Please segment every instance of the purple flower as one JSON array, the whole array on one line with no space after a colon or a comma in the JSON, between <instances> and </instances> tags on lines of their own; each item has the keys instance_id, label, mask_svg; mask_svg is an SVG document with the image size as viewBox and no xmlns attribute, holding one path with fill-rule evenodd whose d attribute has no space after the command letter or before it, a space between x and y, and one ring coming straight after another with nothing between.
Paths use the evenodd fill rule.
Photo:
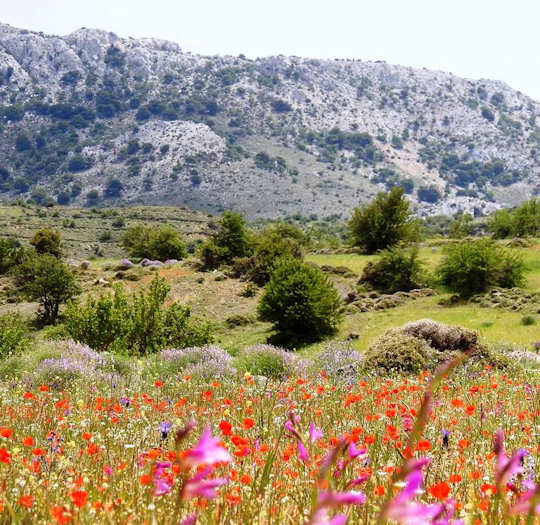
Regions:
<instances>
[{"instance_id":1,"label":"purple flower","mask_svg":"<svg viewBox=\"0 0 540 525\"><path fill-rule=\"evenodd\" d=\"M223 446L219 445L219 441L211 436L211 431L209 426L207 426L204 431L195 447L188 451L184 458L184 462L188 465L192 466L196 466L204 464L208 465L213 464L218 462L229 463L232 459L229 453Z\"/></svg>"},{"instance_id":2,"label":"purple flower","mask_svg":"<svg viewBox=\"0 0 540 525\"><path fill-rule=\"evenodd\" d=\"M172 423L168 421L167 421L160 423L160 431L162 436L161 436L163 440L167 439L168 435L172 428Z\"/></svg>"},{"instance_id":3,"label":"purple flower","mask_svg":"<svg viewBox=\"0 0 540 525\"><path fill-rule=\"evenodd\" d=\"M527 480L523 482L527 490L521 495L515 505L509 511L511 515L530 514L540 516L540 484L536 486L532 480Z\"/></svg>"},{"instance_id":4,"label":"purple flower","mask_svg":"<svg viewBox=\"0 0 540 525\"><path fill-rule=\"evenodd\" d=\"M450 431L445 429L443 429L443 440L442 444L443 448L448 448L449 444L449 439Z\"/></svg>"}]
</instances>

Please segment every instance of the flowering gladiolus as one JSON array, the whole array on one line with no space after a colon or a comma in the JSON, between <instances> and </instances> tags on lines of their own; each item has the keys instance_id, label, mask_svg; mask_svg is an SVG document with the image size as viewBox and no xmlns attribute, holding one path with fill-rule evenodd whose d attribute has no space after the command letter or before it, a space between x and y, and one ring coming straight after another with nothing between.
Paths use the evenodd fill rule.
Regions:
<instances>
[{"instance_id":1,"label":"flowering gladiolus","mask_svg":"<svg viewBox=\"0 0 540 525\"><path fill-rule=\"evenodd\" d=\"M211 436L211 431L209 426L207 426L204 431L195 447L188 451L184 458L184 462L189 466L208 465L220 462L224 463L228 463L233 459L229 453L224 447L219 444L219 441Z\"/></svg>"}]
</instances>

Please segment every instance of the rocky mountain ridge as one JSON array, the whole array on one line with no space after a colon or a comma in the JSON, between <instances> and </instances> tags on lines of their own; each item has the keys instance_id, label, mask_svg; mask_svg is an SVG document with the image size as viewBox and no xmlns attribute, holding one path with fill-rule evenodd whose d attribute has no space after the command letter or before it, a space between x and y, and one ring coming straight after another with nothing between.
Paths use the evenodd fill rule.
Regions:
<instances>
[{"instance_id":1,"label":"rocky mountain ridge","mask_svg":"<svg viewBox=\"0 0 540 525\"><path fill-rule=\"evenodd\" d=\"M279 56L251 60L241 56L201 56L183 51L178 44L154 39L121 38L106 31L84 28L62 38L0 25L0 196L9 199L21 197L45 203L104 205L117 202L184 205L208 211L235 208L251 217L289 215L345 217L353 206L396 184L403 186L421 214L454 213L461 210L482 213L529 198L540 191L540 104L500 81L463 79L444 72L354 60L319 60Z\"/></svg>"}]
</instances>

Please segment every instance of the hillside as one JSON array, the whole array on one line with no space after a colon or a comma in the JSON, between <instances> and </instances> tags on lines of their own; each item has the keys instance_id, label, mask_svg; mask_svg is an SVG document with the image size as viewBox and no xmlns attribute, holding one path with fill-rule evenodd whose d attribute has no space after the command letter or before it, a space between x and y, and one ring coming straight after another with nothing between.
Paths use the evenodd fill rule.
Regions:
<instances>
[{"instance_id":1,"label":"hillside","mask_svg":"<svg viewBox=\"0 0 540 525\"><path fill-rule=\"evenodd\" d=\"M62 38L0 25L0 198L30 198L42 204L52 199L61 204L111 206L121 203L184 206L210 212L233 208L253 218L286 215L346 216L351 208L386 187L400 183L418 204L419 214L450 213L460 210L485 212L529 198L540 191L540 104L499 81L462 79L448 73L369 62L342 60L318 60L280 56L251 60L241 56L201 56L183 51L177 44L153 39L126 39L105 31L84 28Z\"/></svg>"}]
</instances>

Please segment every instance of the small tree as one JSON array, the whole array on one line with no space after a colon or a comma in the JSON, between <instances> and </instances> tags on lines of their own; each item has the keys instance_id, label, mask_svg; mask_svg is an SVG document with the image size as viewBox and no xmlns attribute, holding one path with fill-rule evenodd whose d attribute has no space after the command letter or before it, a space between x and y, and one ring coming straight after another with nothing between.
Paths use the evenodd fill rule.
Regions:
<instances>
[{"instance_id":1,"label":"small tree","mask_svg":"<svg viewBox=\"0 0 540 525\"><path fill-rule=\"evenodd\" d=\"M215 268L222 264L230 264L236 258L250 256L253 250L253 244L245 221L241 214L228 211L223 213L217 227L217 231L211 235L210 239L204 244L201 250L201 258L205 267L209 269Z\"/></svg>"},{"instance_id":2,"label":"small tree","mask_svg":"<svg viewBox=\"0 0 540 525\"><path fill-rule=\"evenodd\" d=\"M421 287L423 280L423 268L422 264L418 258L418 250L416 247L408 249L397 247L393 247L381 253L380 259L376 262L369 262L364 269L360 282L367 283L377 290L386 293L394 293L398 291L407 291Z\"/></svg>"},{"instance_id":3,"label":"small tree","mask_svg":"<svg viewBox=\"0 0 540 525\"><path fill-rule=\"evenodd\" d=\"M462 238L467 236L471 234L473 227L473 218L471 214L467 213L460 213L456 214L452 222L449 227L449 233L450 237L455 238Z\"/></svg>"},{"instance_id":4,"label":"small tree","mask_svg":"<svg viewBox=\"0 0 540 525\"><path fill-rule=\"evenodd\" d=\"M505 288L509 288L522 285L524 281L525 264L519 255L499 245L490 239L483 238L477 240L450 245L445 249L445 256L439 267L438 272L441 282L451 290L466 298L478 293L486 291L489 287L498 286Z\"/></svg>"},{"instance_id":5,"label":"small tree","mask_svg":"<svg viewBox=\"0 0 540 525\"><path fill-rule=\"evenodd\" d=\"M61 256L61 237L59 233L55 231L47 229L41 229L35 233L30 241L30 243L35 249L38 254L49 254L53 255L57 258Z\"/></svg>"},{"instance_id":6,"label":"small tree","mask_svg":"<svg viewBox=\"0 0 540 525\"><path fill-rule=\"evenodd\" d=\"M52 254L43 254L29 258L15 268L15 277L23 292L28 299L38 301L40 305L39 317L44 324L53 324L58 317L60 305L77 295L81 291L75 280L74 275L66 265Z\"/></svg>"},{"instance_id":7,"label":"small tree","mask_svg":"<svg viewBox=\"0 0 540 525\"><path fill-rule=\"evenodd\" d=\"M171 227L167 226L162 226L158 228L147 227L139 225L128 228L125 232L122 238L122 246L129 251L131 257L135 257L155 259L163 261L169 259L182 259L186 256L187 252L186 246L178 232Z\"/></svg>"},{"instance_id":8,"label":"small tree","mask_svg":"<svg viewBox=\"0 0 540 525\"><path fill-rule=\"evenodd\" d=\"M273 322L273 327L278 333L279 338L286 342L319 340L335 332L341 318L340 310L341 302L339 295L336 289L320 269L297 260L290 260L282 263L274 272L259 302L258 311L262 320Z\"/></svg>"},{"instance_id":9,"label":"small tree","mask_svg":"<svg viewBox=\"0 0 540 525\"><path fill-rule=\"evenodd\" d=\"M419 235L412 220L409 202L405 199L403 189L395 186L389 193L379 193L374 200L360 208L355 208L348 225L351 239L354 245L364 247L369 254L392 246L403 240L412 240Z\"/></svg>"}]
</instances>

